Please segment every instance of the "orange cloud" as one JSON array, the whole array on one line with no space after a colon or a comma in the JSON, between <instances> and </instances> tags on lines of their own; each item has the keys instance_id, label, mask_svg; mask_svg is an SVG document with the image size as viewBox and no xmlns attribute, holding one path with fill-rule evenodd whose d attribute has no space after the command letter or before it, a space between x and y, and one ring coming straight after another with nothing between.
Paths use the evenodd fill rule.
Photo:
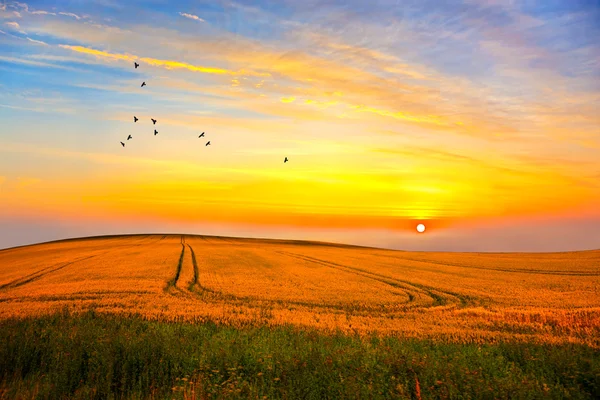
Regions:
<instances>
[{"instance_id":1,"label":"orange cloud","mask_svg":"<svg viewBox=\"0 0 600 400\"><path fill-rule=\"evenodd\" d=\"M138 61L146 63L153 66L163 67L167 69L185 69L194 72L223 75L223 74L234 75L243 75L268 76L268 74L262 73L257 73L249 70L233 71L221 68L198 66L186 63L176 61L155 59L154 58L140 57L134 55L124 54L115 54L80 46L62 45L58 45L62 48L85 54L116 60L127 61Z\"/></svg>"},{"instance_id":2,"label":"orange cloud","mask_svg":"<svg viewBox=\"0 0 600 400\"><path fill-rule=\"evenodd\" d=\"M398 119L403 120L414 122L425 123L439 125L448 125L448 123L443 121L439 116L421 116L411 115L401 112L393 112L385 110L377 109L372 107L368 107L363 105L354 105L350 107L360 112L367 112Z\"/></svg>"}]
</instances>

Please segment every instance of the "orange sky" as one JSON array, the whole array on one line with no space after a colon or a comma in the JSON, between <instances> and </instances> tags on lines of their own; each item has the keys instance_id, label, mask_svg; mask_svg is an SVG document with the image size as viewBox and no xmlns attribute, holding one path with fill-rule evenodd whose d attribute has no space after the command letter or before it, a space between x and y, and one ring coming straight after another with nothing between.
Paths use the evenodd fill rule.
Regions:
<instances>
[{"instance_id":1,"label":"orange sky","mask_svg":"<svg viewBox=\"0 0 600 400\"><path fill-rule=\"evenodd\" d=\"M595 218L600 216L600 57L598 43L581 41L574 27L547 10L529 8L522 4L471 2L468 11L422 4L411 18L401 20L402 6L392 9L376 3L366 12L347 13L334 1L328 13L285 2L276 7L225 2L179 10L124 5L119 11L108 6L68 9L50 1L36 8L11 1L0 12L0 119L0 217L95 223L130 221L133 231L149 221L180 224L248 224L276 229L385 229L412 233L417 222L426 222L428 234L471 226L488 227L506 221L524 221L539 218ZM590 18L599 10L560 10L591 30L598 28ZM11 227L3 224L3 234L8 237ZM555 46L560 37L565 40L562 49ZM124 148L118 143L133 135Z\"/></svg>"}]
</instances>

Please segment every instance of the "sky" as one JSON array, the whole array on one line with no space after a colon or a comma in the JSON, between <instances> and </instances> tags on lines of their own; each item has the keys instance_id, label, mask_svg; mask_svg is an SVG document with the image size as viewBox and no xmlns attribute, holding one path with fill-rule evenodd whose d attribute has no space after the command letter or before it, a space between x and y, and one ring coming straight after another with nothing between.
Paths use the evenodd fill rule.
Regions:
<instances>
[{"instance_id":1,"label":"sky","mask_svg":"<svg viewBox=\"0 0 600 400\"><path fill-rule=\"evenodd\" d=\"M19 2L0 0L0 248L70 237L125 233L187 233L317 240L410 250L477 251L562 251L600 248L600 2L591 0L537 1L497 0L433 1L283 0L271 1L75 0ZM426 225L425 234L415 232L418 222Z\"/></svg>"}]
</instances>

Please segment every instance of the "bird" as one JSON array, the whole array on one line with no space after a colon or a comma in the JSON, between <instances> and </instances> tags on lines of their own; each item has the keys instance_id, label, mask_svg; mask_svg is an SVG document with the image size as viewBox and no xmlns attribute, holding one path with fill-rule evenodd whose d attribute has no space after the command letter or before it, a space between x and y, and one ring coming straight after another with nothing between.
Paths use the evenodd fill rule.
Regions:
<instances>
[{"instance_id":1,"label":"bird","mask_svg":"<svg viewBox=\"0 0 600 400\"><path fill-rule=\"evenodd\" d=\"M205 132L202 132L202 134L200 134L198 138L204 137Z\"/></svg>"},{"instance_id":2,"label":"bird","mask_svg":"<svg viewBox=\"0 0 600 400\"><path fill-rule=\"evenodd\" d=\"M133 139L132 138L132 136L130 135L128 135L127 140Z\"/></svg>"},{"instance_id":3,"label":"bird","mask_svg":"<svg viewBox=\"0 0 600 400\"><path fill-rule=\"evenodd\" d=\"M135 69L136 69L140 66L139 65L137 62L134 62Z\"/></svg>"},{"instance_id":4,"label":"bird","mask_svg":"<svg viewBox=\"0 0 600 400\"><path fill-rule=\"evenodd\" d=\"M158 131L156 130L154 130L154 135L157 135L158 133Z\"/></svg>"},{"instance_id":5,"label":"bird","mask_svg":"<svg viewBox=\"0 0 600 400\"><path fill-rule=\"evenodd\" d=\"M285 156L284 163L288 162L288 158L286 157Z\"/></svg>"},{"instance_id":6,"label":"bird","mask_svg":"<svg viewBox=\"0 0 600 400\"><path fill-rule=\"evenodd\" d=\"M135 115L134 118L134 123L138 121L138 119Z\"/></svg>"},{"instance_id":7,"label":"bird","mask_svg":"<svg viewBox=\"0 0 600 400\"><path fill-rule=\"evenodd\" d=\"M210 145L210 141L208 141L205 146L206 146Z\"/></svg>"},{"instance_id":8,"label":"bird","mask_svg":"<svg viewBox=\"0 0 600 400\"><path fill-rule=\"evenodd\" d=\"M125 147L125 143L121 142L120 142L123 147Z\"/></svg>"},{"instance_id":9,"label":"bird","mask_svg":"<svg viewBox=\"0 0 600 400\"><path fill-rule=\"evenodd\" d=\"M141 87L147 86L146 85L146 84L144 81L141 85Z\"/></svg>"},{"instance_id":10,"label":"bird","mask_svg":"<svg viewBox=\"0 0 600 400\"><path fill-rule=\"evenodd\" d=\"M152 121L154 125L156 124L157 120L151 118Z\"/></svg>"}]
</instances>

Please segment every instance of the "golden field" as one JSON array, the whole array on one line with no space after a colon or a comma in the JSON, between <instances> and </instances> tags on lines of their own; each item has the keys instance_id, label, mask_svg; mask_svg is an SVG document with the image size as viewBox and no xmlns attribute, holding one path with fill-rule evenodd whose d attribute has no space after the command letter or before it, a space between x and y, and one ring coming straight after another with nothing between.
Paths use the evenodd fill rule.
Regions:
<instances>
[{"instance_id":1,"label":"golden field","mask_svg":"<svg viewBox=\"0 0 600 400\"><path fill-rule=\"evenodd\" d=\"M600 348L600 251L549 253L455 253L409 252L308 242L183 235L135 235L76 239L0 250L0 318L44 314L66 306L76 310L93 308L101 312L128 314L137 313L151 319L197 322L209 320L234 326L257 324L272 326L289 324L300 327L311 327L326 331L430 338L462 342L486 343L507 340L547 343L579 343Z\"/></svg>"}]
</instances>

